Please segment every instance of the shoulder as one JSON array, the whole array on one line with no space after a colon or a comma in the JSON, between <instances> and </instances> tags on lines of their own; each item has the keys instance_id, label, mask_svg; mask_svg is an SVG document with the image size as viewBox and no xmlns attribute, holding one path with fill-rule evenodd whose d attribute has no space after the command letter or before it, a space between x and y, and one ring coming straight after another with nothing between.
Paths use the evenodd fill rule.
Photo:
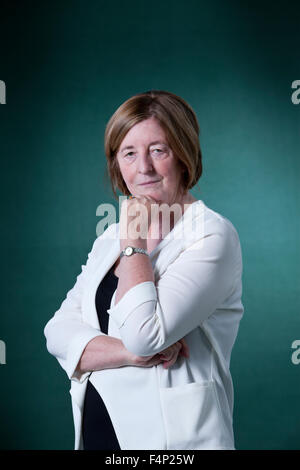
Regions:
<instances>
[{"instance_id":1,"label":"shoulder","mask_svg":"<svg viewBox=\"0 0 300 470\"><path fill-rule=\"evenodd\" d=\"M217 255L225 261L229 265L233 265L236 270L241 273L243 268L242 251L239 234L233 223L225 216L209 208L206 208L206 213L205 218L206 222L205 227L205 237L211 235L214 240L212 244Z\"/></svg>"},{"instance_id":2,"label":"shoulder","mask_svg":"<svg viewBox=\"0 0 300 470\"><path fill-rule=\"evenodd\" d=\"M228 218L221 214L206 206L205 205L204 216L204 225L207 234L209 231L221 233L225 238L232 238L235 242L239 243L239 237L237 229L234 225Z\"/></svg>"},{"instance_id":3,"label":"shoulder","mask_svg":"<svg viewBox=\"0 0 300 470\"><path fill-rule=\"evenodd\" d=\"M193 215L192 218L199 221L195 226L196 228L192 236L188 235L189 240L194 240L192 244L188 243L186 249L187 251L199 248L203 254L208 251L212 254L215 253L216 255L228 258L234 258L241 253L239 236L236 228L232 222L226 217L220 213L210 208L202 202L200 205L196 205L196 210ZM194 230L192 226L192 231Z\"/></svg>"}]
</instances>

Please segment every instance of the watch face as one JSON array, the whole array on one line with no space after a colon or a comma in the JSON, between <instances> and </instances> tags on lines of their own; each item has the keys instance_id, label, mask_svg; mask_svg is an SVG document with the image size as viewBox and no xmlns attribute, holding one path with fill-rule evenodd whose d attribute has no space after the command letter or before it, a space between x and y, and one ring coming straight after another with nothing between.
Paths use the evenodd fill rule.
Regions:
<instances>
[{"instance_id":1,"label":"watch face","mask_svg":"<svg viewBox=\"0 0 300 470\"><path fill-rule=\"evenodd\" d=\"M133 251L132 247L127 247L125 251L125 253L128 257L129 256L131 255Z\"/></svg>"}]
</instances>

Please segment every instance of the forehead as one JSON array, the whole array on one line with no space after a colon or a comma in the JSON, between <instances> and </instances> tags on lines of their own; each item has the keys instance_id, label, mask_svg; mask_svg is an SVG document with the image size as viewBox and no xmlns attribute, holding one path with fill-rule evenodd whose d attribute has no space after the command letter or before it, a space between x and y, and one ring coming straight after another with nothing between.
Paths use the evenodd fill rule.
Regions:
<instances>
[{"instance_id":1,"label":"forehead","mask_svg":"<svg viewBox=\"0 0 300 470\"><path fill-rule=\"evenodd\" d=\"M154 119L150 118L134 125L128 132L124 138L120 147L121 147L121 151L124 145L133 145L146 144L148 145L155 142L167 143L165 132L158 122Z\"/></svg>"}]
</instances>

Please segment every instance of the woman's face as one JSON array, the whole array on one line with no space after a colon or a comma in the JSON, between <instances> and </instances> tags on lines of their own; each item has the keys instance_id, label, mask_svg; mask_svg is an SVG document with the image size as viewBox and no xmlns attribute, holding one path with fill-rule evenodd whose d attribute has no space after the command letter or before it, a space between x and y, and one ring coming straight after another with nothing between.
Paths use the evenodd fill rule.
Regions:
<instances>
[{"instance_id":1,"label":"woman's face","mask_svg":"<svg viewBox=\"0 0 300 470\"><path fill-rule=\"evenodd\" d=\"M166 202L171 205L175 200L175 196L178 188L181 183L181 173L178 162L168 144L163 130L156 119L152 117L137 124L130 129L123 140L117 153L117 159L121 173L130 193L135 196L143 195L152 197L156 201ZM148 182L152 182L149 184L143 184Z\"/></svg>"}]
</instances>

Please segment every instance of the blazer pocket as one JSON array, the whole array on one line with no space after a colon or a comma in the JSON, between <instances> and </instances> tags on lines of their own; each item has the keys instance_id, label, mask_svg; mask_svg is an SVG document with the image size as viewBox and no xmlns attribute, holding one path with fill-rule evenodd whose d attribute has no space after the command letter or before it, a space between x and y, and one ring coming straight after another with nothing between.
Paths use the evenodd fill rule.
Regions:
<instances>
[{"instance_id":1,"label":"blazer pocket","mask_svg":"<svg viewBox=\"0 0 300 470\"><path fill-rule=\"evenodd\" d=\"M230 447L229 438L225 428L224 423L214 385L214 380L198 383L196 382L179 386L167 388L160 388L162 410L165 423L167 438L167 449L209 449Z\"/></svg>"}]
</instances>

